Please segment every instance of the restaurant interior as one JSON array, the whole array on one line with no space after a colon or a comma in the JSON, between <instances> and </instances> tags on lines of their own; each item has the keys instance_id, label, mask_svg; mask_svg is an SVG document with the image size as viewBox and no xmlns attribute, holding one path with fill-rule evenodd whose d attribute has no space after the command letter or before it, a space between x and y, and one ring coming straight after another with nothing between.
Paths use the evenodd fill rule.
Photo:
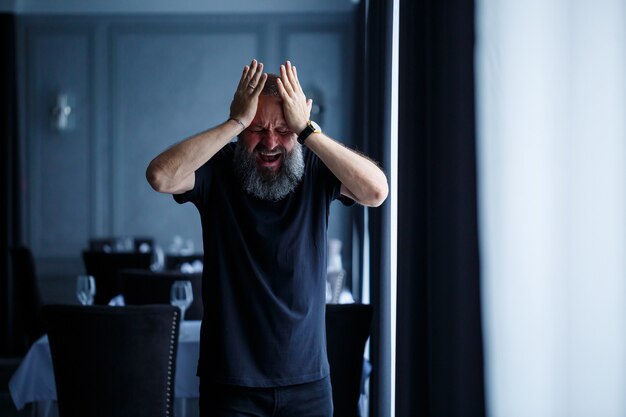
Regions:
<instances>
[{"instance_id":1,"label":"restaurant interior","mask_svg":"<svg viewBox=\"0 0 626 417\"><path fill-rule=\"evenodd\" d=\"M626 49L626 4L619 0L538 2L486 0L235 0L170 2L162 0L0 0L0 197L0 417L56 417L99 415L199 417L200 328L208 313L201 295L212 265L204 265L201 218L193 204L177 204L170 194L155 192L146 179L146 167L157 154L185 138L226 121L242 66L257 58L268 72L278 73L286 59L296 65L302 90L313 102L310 117L332 138L374 161L386 175L390 194L379 208L331 202L326 245L325 333L335 417L485 416L512 417L626 416L626 177Z\"/></svg>"}]
</instances>

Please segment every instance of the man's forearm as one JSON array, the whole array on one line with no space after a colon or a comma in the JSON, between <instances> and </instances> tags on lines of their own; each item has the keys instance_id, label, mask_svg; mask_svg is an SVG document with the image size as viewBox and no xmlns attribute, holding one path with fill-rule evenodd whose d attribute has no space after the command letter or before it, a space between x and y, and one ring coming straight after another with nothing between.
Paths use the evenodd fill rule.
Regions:
<instances>
[{"instance_id":1,"label":"man's forearm","mask_svg":"<svg viewBox=\"0 0 626 417\"><path fill-rule=\"evenodd\" d=\"M381 169L372 161L328 137L322 133L314 133L306 139L306 146L316 154L339 180L349 192L349 196L355 199L358 203L369 206L379 206L386 199L388 192L387 178Z\"/></svg>"},{"instance_id":2,"label":"man's forearm","mask_svg":"<svg viewBox=\"0 0 626 417\"><path fill-rule=\"evenodd\" d=\"M180 185L213 156L233 138L243 130L243 126L233 119L229 120L215 127L197 134L180 142L166 150L153 159L149 165L146 174L148 181L156 191L170 193L179 191Z\"/></svg>"}]
</instances>

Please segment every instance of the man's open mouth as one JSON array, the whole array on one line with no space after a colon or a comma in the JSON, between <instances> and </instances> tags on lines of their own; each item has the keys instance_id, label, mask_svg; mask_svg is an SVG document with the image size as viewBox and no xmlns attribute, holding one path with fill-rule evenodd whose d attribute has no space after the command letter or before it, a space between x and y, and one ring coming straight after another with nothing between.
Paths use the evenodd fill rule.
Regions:
<instances>
[{"instance_id":1,"label":"man's open mouth","mask_svg":"<svg viewBox=\"0 0 626 417\"><path fill-rule=\"evenodd\" d=\"M265 162L271 163L276 161L280 158L282 154L279 152L271 153L259 152L258 154L260 159Z\"/></svg>"},{"instance_id":2,"label":"man's open mouth","mask_svg":"<svg viewBox=\"0 0 626 417\"><path fill-rule=\"evenodd\" d=\"M258 150L256 153L257 159L257 163L259 168L268 169L274 171L278 169L282 161L282 157L283 153L277 149L272 151L266 150Z\"/></svg>"}]
</instances>

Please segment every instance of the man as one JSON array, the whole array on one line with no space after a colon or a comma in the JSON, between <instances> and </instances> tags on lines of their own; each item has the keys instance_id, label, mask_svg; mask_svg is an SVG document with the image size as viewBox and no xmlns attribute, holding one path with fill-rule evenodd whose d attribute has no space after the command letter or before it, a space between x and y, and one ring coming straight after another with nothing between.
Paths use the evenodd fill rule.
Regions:
<instances>
[{"instance_id":1,"label":"man","mask_svg":"<svg viewBox=\"0 0 626 417\"><path fill-rule=\"evenodd\" d=\"M194 202L200 213L203 231L204 258L203 291L204 314L198 372L200 379L200 412L202 416L332 416L332 401L325 341L325 297L326 237L329 208L333 199L373 206L381 205L388 193L386 177L376 164L328 137L309 119L312 101L307 99L299 83L296 67L288 61L280 67L280 76L263 74L263 64L253 60L250 66L245 66L230 107L230 118L220 125L182 141L156 157L147 168L147 179L156 191L173 194L177 203ZM235 143L229 143L237 134L240 139Z\"/></svg>"}]
</instances>

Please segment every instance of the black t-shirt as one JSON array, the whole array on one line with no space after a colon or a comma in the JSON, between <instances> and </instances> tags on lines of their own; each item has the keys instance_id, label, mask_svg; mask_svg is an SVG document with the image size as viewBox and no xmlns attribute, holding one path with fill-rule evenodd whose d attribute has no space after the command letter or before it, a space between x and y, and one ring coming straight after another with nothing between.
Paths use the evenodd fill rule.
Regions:
<instances>
[{"instance_id":1,"label":"black t-shirt","mask_svg":"<svg viewBox=\"0 0 626 417\"><path fill-rule=\"evenodd\" d=\"M312 151L304 149L305 173L296 190L278 202L261 200L244 191L233 170L234 143L230 143L195 172L195 187L186 193L173 196L178 203L193 202L200 212L203 232L204 264L202 296L204 306L198 375L220 383L257 387L270 387L297 384L319 380L329 374L325 334L325 288L327 228L330 203L340 196L340 182Z\"/></svg>"}]
</instances>

